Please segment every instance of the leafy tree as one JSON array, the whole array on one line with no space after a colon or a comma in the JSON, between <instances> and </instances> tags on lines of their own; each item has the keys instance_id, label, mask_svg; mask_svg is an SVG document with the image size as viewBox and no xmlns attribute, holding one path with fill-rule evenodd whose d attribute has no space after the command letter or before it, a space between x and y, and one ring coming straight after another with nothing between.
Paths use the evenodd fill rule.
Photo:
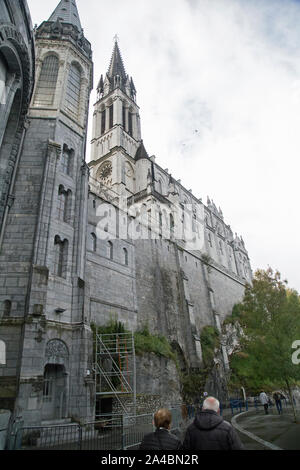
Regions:
<instances>
[{"instance_id":1,"label":"leafy tree","mask_svg":"<svg viewBox=\"0 0 300 470\"><path fill-rule=\"evenodd\" d=\"M270 269L264 270L258 270L255 274L252 286L247 285L243 302L238 307L239 313L236 317L242 328L243 333L240 339L240 351L233 355L231 362L233 371L232 382L236 381L256 389L263 388L267 390L276 387L286 387L293 407L294 416L296 421L296 413L293 402L291 388L300 378L300 366L292 363L292 343L300 338L300 298L297 292L287 287L287 281L281 281L280 273Z\"/></svg>"}]
</instances>

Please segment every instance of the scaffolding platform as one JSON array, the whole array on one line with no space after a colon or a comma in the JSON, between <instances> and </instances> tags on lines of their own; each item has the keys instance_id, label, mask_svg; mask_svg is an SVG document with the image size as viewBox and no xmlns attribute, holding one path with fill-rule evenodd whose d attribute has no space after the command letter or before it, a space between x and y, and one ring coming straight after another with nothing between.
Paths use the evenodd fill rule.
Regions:
<instances>
[{"instance_id":1,"label":"scaffolding platform","mask_svg":"<svg viewBox=\"0 0 300 470\"><path fill-rule=\"evenodd\" d=\"M112 397L116 399L125 415L135 415L136 409L136 365L135 354L134 337L133 333L124 333L100 334L96 333L95 340L95 358L94 367L95 389L96 397L102 398Z\"/></svg>"}]
</instances>

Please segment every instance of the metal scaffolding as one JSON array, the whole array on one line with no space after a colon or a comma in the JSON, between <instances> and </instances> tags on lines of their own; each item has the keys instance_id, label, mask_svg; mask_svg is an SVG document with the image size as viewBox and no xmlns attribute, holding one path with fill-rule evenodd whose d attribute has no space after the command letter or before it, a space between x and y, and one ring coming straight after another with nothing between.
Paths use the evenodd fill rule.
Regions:
<instances>
[{"instance_id":1,"label":"metal scaffolding","mask_svg":"<svg viewBox=\"0 0 300 470\"><path fill-rule=\"evenodd\" d=\"M129 415L136 415L136 365L135 354L134 337L133 333L116 333L112 334L96 334L95 339L95 356L94 371L96 396L101 398L112 397L117 400L124 414Z\"/></svg>"}]
</instances>

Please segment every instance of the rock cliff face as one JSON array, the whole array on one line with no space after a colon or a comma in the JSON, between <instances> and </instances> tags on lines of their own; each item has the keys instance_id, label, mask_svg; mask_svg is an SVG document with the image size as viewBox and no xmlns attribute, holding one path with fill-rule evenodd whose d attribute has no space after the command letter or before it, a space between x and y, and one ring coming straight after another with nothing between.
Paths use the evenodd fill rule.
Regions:
<instances>
[{"instance_id":1,"label":"rock cliff face","mask_svg":"<svg viewBox=\"0 0 300 470\"><path fill-rule=\"evenodd\" d=\"M145 355L137 357L137 394L154 395L158 395L160 398L160 406L170 407L181 402L182 400L180 390L180 378L174 361L168 359L163 357L159 357L154 354L145 354Z\"/></svg>"}]
</instances>

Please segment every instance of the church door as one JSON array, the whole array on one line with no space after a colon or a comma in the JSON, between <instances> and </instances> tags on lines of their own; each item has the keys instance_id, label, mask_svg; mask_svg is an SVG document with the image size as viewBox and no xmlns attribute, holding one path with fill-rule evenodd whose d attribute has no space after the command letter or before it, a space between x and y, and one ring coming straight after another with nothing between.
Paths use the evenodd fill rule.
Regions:
<instances>
[{"instance_id":1,"label":"church door","mask_svg":"<svg viewBox=\"0 0 300 470\"><path fill-rule=\"evenodd\" d=\"M65 417L66 409L65 401L66 393L66 376L65 369L63 365L51 364L46 364L44 372L43 404L43 420L50 420L61 419Z\"/></svg>"}]
</instances>

